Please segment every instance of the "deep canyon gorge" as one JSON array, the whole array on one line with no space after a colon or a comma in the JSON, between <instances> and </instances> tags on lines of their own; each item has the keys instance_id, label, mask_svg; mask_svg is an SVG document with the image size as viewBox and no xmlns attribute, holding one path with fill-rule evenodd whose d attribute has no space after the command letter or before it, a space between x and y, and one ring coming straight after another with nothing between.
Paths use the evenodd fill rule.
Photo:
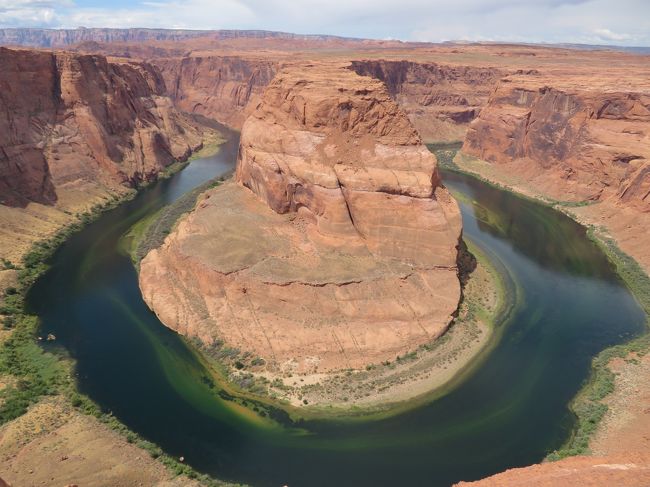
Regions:
<instances>
[{"instance_id":1,"label":"deep canyon gorge","mask_svg":"<svg viewBox=\"0 0 650 487\"><path fill-rule=\"evenodd\" d=\"M529 45L409 43L243 31L86 30L52 31L0 29L1 48L0 97L0 247L2 287L16 290L23 258L34 243L49 237L98 205L114 204L144 185L168 188L155 180L176 170L204 145L223 143L222 156L237 165L232 180L213 182L167 225L158 242L137 266L142 298L164 324L189 339L210 360L217 355L229 381L257 381L275 393L249 396L237 408L282 399L298 410L330 403L363 405L365 390L314 393L329 378L403 367L400 361L424 363L429 349L472 338L477 349L457 359L461 364L434 386L450 383L475 356L487 361L502 331L456 335L475 311L473 298L493 314L482 317L483 326L504 311L497 295L499 266L487 262L484 234L504 236L558 273L560 268L517 229L486 202L508 197L485 192L441 172L441 167L471 174L549 205L585 225L618 266L635 260L646 273L650 270L650 67L647 56L604 50L589 51ZM648 398L649 361L639 348L611 360L613 395L593 401L610 406L588 447L599 456L580 456L509 471L480 485L565 485L588 480L621 485L644 485L650 478L647 410L628 405ZM539 228L529 233L548 240L576 279L603 280L632 328L619 330L626 340L638 335L639 312L596 249L568 240L581 232L560 220L557 240L539 231L550 218L531 206L525 216L538 215ZM56 418L28 441L19 442L21 417L1 427L0 448L10 471L0 473L19 486L29 465L28 455L45 455L52 436L77 434L90 419L54 399L31 406ZM148 458L135 478L105 462L92 482L141 481L150 485L171 477L162 465ZM118 449L123 437L101 429L98 452ZM266 441L290 452L294 440L269 435ZM596 313L596 289L578 299ZM619 341L605 336L589 357ZM461 238L465 233L479 262L470 260ZM425 390L414 388L393 398L418 398ZM109 238L115 241L138 221L134 205L131 224ZM477 467L467 479L495 472ZM225 469L232 480L246 468ZM501 469L527 462L498 462ZM160 212L146 215L160 226ZM237 138L215 121L242 133ZM204 372L197 372L205 384L213 384ZM188 397L203 397L198 387ZM525 459L543 460L537 452Z\"/></svg>"}]
</instances>

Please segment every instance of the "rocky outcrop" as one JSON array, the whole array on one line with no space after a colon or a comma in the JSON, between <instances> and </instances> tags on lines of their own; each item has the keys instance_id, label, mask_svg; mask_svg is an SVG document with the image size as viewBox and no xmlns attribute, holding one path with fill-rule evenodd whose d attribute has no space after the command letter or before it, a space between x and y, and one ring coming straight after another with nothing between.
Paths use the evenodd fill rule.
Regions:
<instances>
[{"instance_id":1,"label":"rocky outcrop","mask_svg":"<svg viewBox=\"0 0 650 487\"><path fill-rule=\"evenodd\" d=\"M466 154L497 164L508 165L508 171L530 181L538 189L558 200L597 201L612 200L643 211L650 211L650 93L642 91L593 88L589 79L547 79L542 76L522 76L509 77L500 83L479 116L470 126L462 151Z\"/></svg>"},{"instance_id":2,"label":"rocky outcrop","mask_svg":"<svg viewBox=\"0 0 650 487\"><path fill-rule=\"evenodd\" d=\"M176 106L182 110L216 119L235 128L240 128L246 118L256 106L264 89L270 82L277 70L277 63L271 60L231 56L213 56L201 57L190 56L179 58L161 58L151 61L160 71L165 81L168 95L173 99Z\"/></svg>"},{"instance_id":3,"label":"rocky outcrop","mask_svg":"<svg viewBox=\"0 0 650 487\"><path fill-rule=\"evenodd\" d=\"M178 225L161 248L153 251L141 262L140 283L144 299L166 325L186 335L199 337L206 345L224 341L227 346L264 359L271 369L307 372L360 368L370 363L391 359L441 335L446 329L461 297L456 262L461 223L458 206L440 183L435 158L422 144L417 132L380 81L358 75L341 64L310 64L287 67L279 73L266 90L261 103L243 126L235 181L206 193L194 211Z\"/></svg>"},{"instance_id":4,"label":"rocky outcrop","mask_svg":"<svg viewBox=\"0 0 650 487\"><path fill-rule=\"evenodd\" d=\"M463 140L468 125L478 114L487 101L498 80L505 74L503 70L491 67L457 66L432 63L421 63L408 61L368 60L352 61L352 69L359 74L373 76L386 84L391 95L405 112L424 139L429 142L435 142Z\"/></svg>"},{"instance_id":5,"label":"rocky outcrop","mask_svg":"<svg viewBox=\"0 0 650 487\"><path fill-rule=\"evenodd\" d=\"M0 49L0 62L3 68L0 79L0 204L23 207L30 201L53 205L67 189L97 186L111 190L123 185L131 186L156 177L159 171L175 160L186 158L194 147L201 145L201 131L193 122L174 108L170 99L164 95L164 82L156 70L146 63L114 63L101 56Z\"/></svg>"}]
</instances>

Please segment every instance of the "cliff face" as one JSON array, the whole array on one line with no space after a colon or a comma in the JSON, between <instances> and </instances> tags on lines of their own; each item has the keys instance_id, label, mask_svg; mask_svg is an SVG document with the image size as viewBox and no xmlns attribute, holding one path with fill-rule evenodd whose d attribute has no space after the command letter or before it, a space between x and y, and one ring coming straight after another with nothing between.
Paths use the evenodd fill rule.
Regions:
<instances>
[{"instance_id":1,"label":"cliff face","mask_svg":"<svg viewBox=\"0 0 650 487\"><path fill-rule=\"evenodd\" d=\"M152 251L141 263L140 283L144 298L167 326L211 344L217 340L265 359L271 370L294 370L300 372L324 372L389 360L439 336L447 327L460 297L456 261L461 222L458 206L439 182L435 157L422 145L419 135L379 81L359 76L343 65L311 64L288 67L278 74L266 90L261 103L243 126L235 183L230 183L207 193L194 211L182 221L160 249Z\"/></svg>"},{"instance_id":2,"label":"cliff face","mask_svg":"<svg viewBox=\"0 0 650 487\"><path fill-rule=\"evenodd\" d=\"M650 93L643 92L591 89L587 80L573 85L557 80L553 87L553 81L521 76L508 79L501 82L478 117L470 126L462 152L493 163L508 165L509 170L530 179L537 188L560 200L614 201L644 211L650 211Z\"/></svg>"},{"instance_id":3,"label":"cliff face","mask_svg":"<svg viewBox=\"0 0 650 487\"><path fill-rule=\"evenodd\" d=\"M19 51L0 48L0 62L3 67L0 77L0 182L1 205L24 206L30 201L48 204L56 204L60 192L74 186L97 185L111 189L123 184L130 185L155 177L160 170L175 160L187 157L193 148L201 145L200 129L173 108L170 99L164 96L164 81L150 65L139 63L120 64L108 62L105 57L31 51Z\"/></svg>"},{"instance_id":4,"label":"cliff face","mask_svg":"<svg viewBox=\"0 0 650 487\"><path fill-rule=\"evenodd\" d=\"M85 28L81 27L73 29L12 28L0 29L0 45L11 46L48 47L64 47L84 42L127 43L181 41L198 39L228 41L226 40L269 39L287 41L296 43L305 42L321 42L359 44L365 41L360 39L323 35L306 35L260 30L199 30L135 28ZM373 43L381 43L381 41L367 41Z\"/></svg>"},{"instance_id":5,"label":"cliff face","mask_svg":"<svg viewBox=\"0 0 650 487\"><path fill-rule=\"evenodd\" d=\"M435 159L422 144L418 134L405 115L390 98L382 83L341 70L338 66L320 66L316 70L307 65L305 74L297 76L294 69L279 74L265 92L263 102L243 126L236 178L239 182L253 191L272 209L279 213L302 210L313 217L319 234L326 238L361 237L373 253L430 265L455 266L455 253L436 248L441 242L435 234L446 224L433 193L440 185ZM457 239L452 238L441 243L455 247Z\"/></svg>"},{"instance_id":6,"label":"cliff face","mask_svg":"<svg viewBox=\"0 0 650 487\"><path fill-rule=\"evenodd\" d=\"M244 120L256 106L264 89L275 75L278 65L274 61L230 56L192 57L160 59L152 61L160 71L167 87L167 92L181 110L214 118L233 127L240 128Z\"/></svg>"},{"instance_id":7,"label":"cliff face","mask_svg":"<svg viewBox=\"0 0 650 487\"><path fill-rule=\"evenodd\" d=\"M491 92L499 79L506 73L502 70L490 67L480 67L441 65L434 63L418 63L409 61L364 60L352 62L352 68L357 74L372 76L382 81L386 84L391 95L397 102L426 141L444 141L463 140L468 125L478 114L487 101Z\"/></svg>"}]
</instances>

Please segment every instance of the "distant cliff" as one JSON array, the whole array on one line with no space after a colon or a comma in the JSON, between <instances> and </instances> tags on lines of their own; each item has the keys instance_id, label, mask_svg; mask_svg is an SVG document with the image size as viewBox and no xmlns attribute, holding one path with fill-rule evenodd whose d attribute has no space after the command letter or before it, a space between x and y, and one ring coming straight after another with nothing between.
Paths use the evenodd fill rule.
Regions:
<instances>
[{"instance_id":1,"label":"distant cliff","mask_svg":"<svg viewBox=\"0 0 650 487\"><path fill-rule=\"evenodd\" d=\"M536 188L559 200L592 201L614 200L650 212L650 141L647 136L650 125L650 94L643 91L600 89L586 79L574 84L570 80L548 79L542 76L513 76L501 82L476 120L470 126L462 152L496 164L508 164L508 171L529 180L535 179Z\"/></svg>"},{"instance_id":2,"label":"distant cliff","mask_svg":"<svg viewBox=\"0 0 650 487\"><path fill-rule=\"evenodd\" d=\"M356 39L344 38L334 36L316 35L305 35L257 30L196 30L129 28L124 29L114 28L43 29L39 28L6 28L0 30L0 45L11 46L50 47L64 47L83 42L124 42L175 41L192 39L200 37L209 37L215 39L260 38L271 38L291 40L322 40L339 39L349 41L357 41Z\"/></svg>"},{"instance_id":3,"label":"distant cliff","mask_svg":"<svg viewBox=\"0 0 650 487\"><path fill-rule=\"evenodd\" d=\"M240 129L244 121L260 100L264 88L268 85L278 69L278 63L272 60L267 60L235 56L217 56L196 57L160 58L151 61L159 69L167 87L167 92L179 109L213 118Z\"/></svg>"},{"instance_id":4,"label":"distant cliff","mask_svg":"<svg viewBox=\"0 0 650 487\"><path fill-rule=\"evenodd\" d=\"M440 141L463 140L468 125L478 114L487 101L498 80L505 75L505 71L490 67L454 66L431 63L420 63L408 61L362 60L352 62L352 69L359 74L375 77L386 84L391 95L407 114L425 141Z\"/></svg>"}]
</instances>

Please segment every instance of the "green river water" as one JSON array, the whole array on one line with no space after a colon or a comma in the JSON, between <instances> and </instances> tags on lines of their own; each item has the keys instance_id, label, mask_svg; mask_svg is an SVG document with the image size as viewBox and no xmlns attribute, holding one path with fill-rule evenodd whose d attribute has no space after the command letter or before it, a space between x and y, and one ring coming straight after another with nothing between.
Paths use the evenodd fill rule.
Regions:
<instances>
[{"instance_id":1,"label":"green river water","mask_svg":"<svg viewBox=\"0 0 650 487\"><path fill-rule=\"evenodd\" d=\"M206 181L233 169L238 141L235 133L216 156L197 160L170 179L156 183L129 202L109 212L71 238L53 255L51 270L29 291L28 304L42 319L42 333L55 333L58 342L75 360L79 388L133 430L199 470L217 478L262 486L444 486L460 480L476 479L508 468L538 462L549 452L561 446L571 433L575 421L567 406L589 374L591 359L603 349L642 333L645 316L602 252L588 239L583 228L560 213L458 174L444 173L445 184L462 196L464 235L507 272L514 312L497 324L501 338L482 363L443 396L389 417L357 420L331 419L292 420L281 410L271 410L272 420L259 421L234 406L216 385L197 354L178 335L164 327L142 301L135 271L128 257L119 250L119 240L133 224Z\"/></svg>"}]
</instances>

